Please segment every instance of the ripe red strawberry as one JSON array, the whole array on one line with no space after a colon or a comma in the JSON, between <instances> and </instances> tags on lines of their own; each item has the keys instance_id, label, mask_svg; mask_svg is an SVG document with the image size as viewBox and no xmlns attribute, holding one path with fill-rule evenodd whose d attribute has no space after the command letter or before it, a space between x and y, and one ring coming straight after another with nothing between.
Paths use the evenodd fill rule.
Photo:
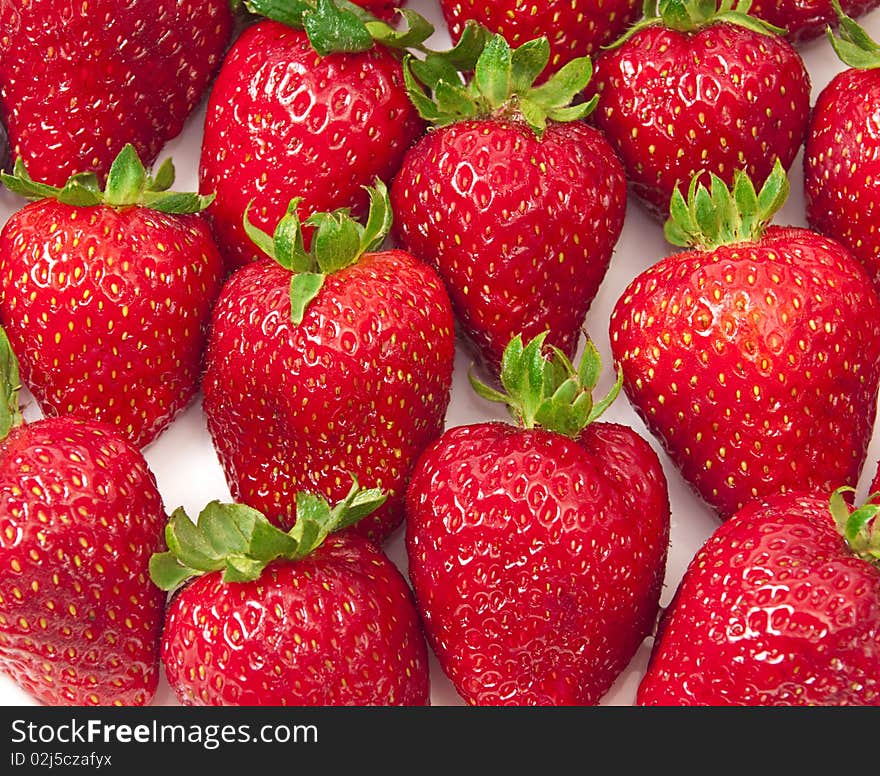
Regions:
<instances>
[{"instance_id":1,"label":"ripe red strawberry","mask_svg":"<svg viewBox=\"0 0 880 776\"><path fill-rule=\"evenodd\" d=\"M635 408L689 483L724 520L751 499L797 490L826 491L859 479L874 423L880 367L880 321L871 313L880 301L861 265L844 246L805 228L766 226L788 193L788 182L780 163L757 196L747 176L738 173L732 194L716 176L712 181L712 193L692 182L688 203L676 194L666 232L670 242L694 248L668 256L634 279L614 306L610 327L612 353L624 375L624 389Z\"/></svg>"},{"instance_id":2,"label":"ripe red strawberry","mask_svg":"<svg viewBox=\"0 0 880 776\"><path fill-rule=\"evenodd\" d=\"M830 500L827 492L794 492L750 503L716 530L690 563L669 607L663 615L648 667L637 692L638 705L710 705L793 706L880 705L880 522L876 521L877 505L867 505L851 514L839 491Z\"/></svg>"},{"instance_id":3,"label":"ripe red strawberry","mask_svg":"<svg viewBox=\"0 0 880 776\"><path fill-rule=\"evenodd\" d=\"M804 139L810 106L810 79L803 61L792 45L751 16L730 9L731 0L724 0L721 11L715 13L712 0L660 0L659 15L649 15L631 29L617 45L596 57L595 89L600 99L593 118L622 160L632 190L656 217L665 219L671 195L678 186L683 192L694 175L715 173L730 185L735 171L744 168L754 180L765 180L778 157L787 170L793 162Z\"/></svg>"},{"instance_id":4,"label":"ripe red strawberry","mask_svg":"<svg viewBox=\"0 0 880 776\"><path fill-rule=\"evenodd\" d=\"M255 508L285 528L295 521L295 493L306 489L335 502L344 497L350 472L366 487L379 487L389 495L385 505L353 528L379 543L402 521L404 489L417 454L442 431L449 395L454 356L454 326L450 304L439 278L430 267L402 250L377 251L388 229L390 215L385 187L377 182L366 229L341 212L314 215L307 225L316 228L312 254L304 252L295 199L276 229L274 239L250 226L249 230L268 257L244 267L229 278L216 305L208 346L203 386L208 427L234 499Z\"/></svg>"},{"instance_id":5,"label":"ripe red strawberry","mask_svg":"<svg viewBox=\"0 0 880 776\"><path fill-rule=\"evenodd\" d=\"M445 672L463 698L473 705L584 705L597 703L653 628L665 569L669 531L669 506L665 476L655 453L646 441L627 426L593 421L615 397L620 384L595 408L589 395L599 375L598 353L589 344L578 374L558 349L546 361L542 353L545 333L525 345L516 337L506 352L502 379L507 395L474 384L483 397L509 403L519 423L484 422L448 429L419 459L407 492L406 543L409 573L429 642Z\"/></svg>"},{"instance_id":6,"label":"ripe red strawberry","mask_svg":"<svg viewBox=\"0 0 880 776\"><path fill-rule=\"evenodd\" d=\"M202 511L196 527L182 509L175 512L165 530L170 551L153 557L151 576L164 589L172 589L190 576L200 575L176 592L171 601L162 637L162 656L169 684L183 705L304 706L429 705L428 652L410 590L399 569L374 545L357 533L330 533L355 522L383 501L381 491L357 489L357 484L333 510L325 500L308 494L297 494L297 526L288 534L271 525L262 514L241 505L212 502Z\"/></svg>"},{"instance_id":7,"label":"ripe red strawberry","mask_svg":"<svg viewBox=\"0 0 880 776\"><path fill-rule=\"evenodd\" d=\"M551 342L573 358L586 314L605 275L623 225L626 206L626 183L621 165L600 132L579 120L591 109L589 105L571 106L572 98L583 89L592 74L589 58L576 59L537 89L531 85L550 55L546 38L537 39L513 51L500 34L487 41L476 63L474 79L462 81L457 71L437 78L412 58L405 63L412 98L424 117L438 126L420 139L407 153L391 190L398 244L435 266L447 286L462 333L489 371L497 375L505 346L517 333L529 339L549 329ZM410 68L430 86L430 98L412 76Z\"/></svg>"},{"instance_id":8,"label":"ripe red strawberry","mask_svg":"<svg viewBox=\"0 0 880 776\"><path fill-rule=\"evenodd\" d=\"M880 290L880 137L877 130L877 122L880 115L880 48L850 17L843 17L840 38L830 37L839 56L849 67L836 75L818 96L811 118L804 153L804 189L807 219L812 228L845 244L866 267L876 286Z\"/></svg>"},{"instance_id":9,"label":"ripe red strawberry","mask_svg":"<svg viewBox=\"0 0 880 776\"><path fill-rule=\"evenodd\" d=\"M547 0L537 3L532 0L492 0L488 2L473 0L440 0L440 6L453 40L458 40L467 22L472 20L505 37L512 47L517 47L535 38L546 36L550 42L551 53L545 74L555 72L573 59L596 54L601 46L615 39L640 17L643 4L637 0Z\"/></svg>"},{"instance_id":10,"label":"ripe red strawberry","mask_svg":"<svg viewBox=\"0 0 880 776\"><path fill-rule=\"evenodd\" d=\"M131 145L125 147L110 169L106 189L101 192L95 174L74 175L62 190L33 181L19 159L14 174L2 178L13 191L37 199L12 215L0 233L0 319L20 359L23 377L46 415L72 414L108 422L141 447L152 441L193 398L197 390L211 309L222 284L223 264L207 224L196 212L205 206L208 198L168 191L175 173L169 160L150 178Z\"/></svg>"},{"instance_id":11,"label":"ripe red strawberry","mask_svg":"<svg viewBox=\"0 0 880 776\"><path fill-rule=\"evenodd\" d=\"M834 0L753 0L749 13L764 20L770 24L785 30L786 37L793 42L802 43L812 40L824 34L829 25L837 27L838 18L833 5ZM844 0L841 4L845 12L852 17L860 17L879 6L878 0Z\"/></svg>"},{"instance_id":12,"label":"ripe red strawberry","mask_svg":"<svg viewBox=\"0 0 880 776\"><path fill-rule=\"evenodd\" d=\"M208 105L200 163L201 191L217 194L207 213L229 268L241 266L261 257L242 226L244 212L250 206L250 217L257 226L268 230L281 219L292 196L301 197L299 215L304 221L310 213L350 207L360 216L369 204L363 188L377 176L387 181L396 171L407 147L425 127L406 95L399 58L383 45L375 43L361 23L366 38L361 50L336 53L325 29L338 30L331 22L309 33L290 25L306 23L295 15L263 20L246 29L231 48L218 74Z\"/></svg>"},{"instance_id":13,"label":"ripe red strawberry","mask_svg":"<svg viewBox=\"0 0 880 776\"><path fill-rule=\"evenodd\" d=\"M34 177L60 187L74 173L93 171L103 180L113 160L127 143L133 144L144 162L151 164L166 141L179 134L188 115L200 101L230 39L234 20L227 0L100 0L62 5L54 0L31 0L26 3L0 2L0 123L6 124L14 156L23 160Z\"/></svg>"},{"instance_id":14,"label":"ripe red strawberry","mask_svg":"<svg viewBox=\"0 0 880 776\"><path fill-rule=\"evenodd\" d=\"M68 416L38 420L22 425L15 390L19 382L15 360L5 335L0 338L4 388L0 449L0 638L0 669L38 701L48 705L146 705L154 698L159 674L159 641L166 596L148 579L150 555L164 548L162 532L166 517L156 482L140 452L109 426Z\"/></svg>"}]
</instances>

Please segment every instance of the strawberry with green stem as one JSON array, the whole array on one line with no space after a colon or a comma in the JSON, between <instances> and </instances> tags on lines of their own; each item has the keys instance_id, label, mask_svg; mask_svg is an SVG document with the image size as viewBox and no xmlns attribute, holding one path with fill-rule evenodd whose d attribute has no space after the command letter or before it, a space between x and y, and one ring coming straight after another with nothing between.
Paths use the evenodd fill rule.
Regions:
<instances>
[{"instance_id":1,"label":"strawberry with green stem","mask_svg":"<svg viewBox=\"0 0 880 776\"><path fill-rule=\"evenodd\" d=\"M748 14L749 0L733 5L732 0L693 0L646 0L644 18L594 60L596 70L592 89L600 99L593 118L621 159L632 191L656 218L665 220L673 190L685 191L691 179L700 173L705 184L714 173L730 186L736 170L744 170L755 180L766 180L777 158L788 170L802 146L810 109L810 77L797 50L773 28Z\"/></svg>"},{"instance_id":2,"label":"strawberry with green stem","mask_svg":"<svg viewBox=\"0 0 880 776\"><path fill-rule=\"evenodd\" d=\"M401 573L376 546L358 534L344 531L383 504L385 496L380 490L360 489L356 480L344 498L332 508L323 498L307 493L296 494L297 522L288 533L276 527L260 512L240 504L208 503L195 524L181 508L174 512L165 530L169 551L152 556L151 577L163 590L176 590L171 599L162 638L162 657L169 684L180 702L186 705L311 706L426 705L430 702L427 649L411 594Z\"/></svg>"},{"instance_id":3,"label":"strawberry with green stem","mask_svg":"<svg viewBox=\"0 0 880 776\"><path fill-rule=\"evenodd\" d=\"M434 265L446 284L464 337L488 372L497 376L504 348L516 333L528 338L549 330L549 341L573 357L586 314L607 271L623 225L626 206L626 183L621 165L601 133L581 120L590 113L594 103L572 103L591 78L590 59L575 59L538 87L533 84L547 63L550 51L547 38L539 38L514 49L498 34L485 43L472 69L440 56L404 59L404 71L410 96L422 116L435 126L407 152L391 187L396 239L406 249Z\"/></svg>"},{"instance_id":4,"label":"strawberry with green stem","mask_svg":"<svg viewBox=\"0 0 880 776\"><path fill-rule=\"evenodd\" d=\"M149 579L148 564L152 554L164 549L162 530L167 518L156 482L141 452L108 425L64 415L25 423L19 408L19 366L5 334L0 330L0 530L0 669L36 700L47 705L148 705L155 695L159 674L159 641L166 597Z\"/></svg>"},{"instance_id":5,"label":"strawberry with green stem","mask_svg":"<svg viewBox=\"0 0 880 776\"><path fill-rule=\"evenodd\" d=\"M804 190L807 220L812 228L847 245L864 264L876 286L880 290L880 130L880 46L835 3L840 15L840 33L836 36L829 31L829 37L836 53L847 68L835 76L819 94L811 116L804 152Z\"/></svg>"},{"instance_id":6,"label":"strawberry with green stem","mask_svg":"<svg viewBox=\"0 0 880 776\"><path fill-rule=\"evenodd\" d=\"M845 485L833 492L793 491L749 503L718 528L691 561L669 606L664 610L647 670L636 693L638 705L698 706L796 706L880 705L880 534L879 504L869 502L851 510L846 501L853 489Z\"/></svg>"},{"instance_id":7,"label":"strawberry with green stem","mask_svg":"<svg viewBox=\"0 0 880 776\"><path fill-rule=\"evenodd\" d=\"M237 271L228 280L215 307L203 383L208 428L234 499L255 508L287 528L296 520L295 493L306 490L336 502L344 497L350 471L366 487L382 489L389 496L384 506L352 528L381 543L402 520L404 489L417 454L442 431L448 403L454 356L454 327L450 303L439 277L428 265L402 250L379 250L389 228L390 214L385 186L380 181L368 192L372 204L364 227L343 210L313 215L303 224L297 215L299 202L294 198L271 236L245 221L258 249L269 255ZM314 230L309 251L304 248L303 230L306 226Z\"/></svg>"},{"instance_id":8,"label":"strawberry with green stem","mask_svg":"<svg viewBox=\"0 0 880 776\"><path fill-rule=\"evenodd\" d=\"M839 18L835 8L835 0L754 0L750 9L750 14L784 30L785 37L797 45L811 41L825 34L829 26L837 27ZM851 17L861 17L879 6L878 0L844 0L841 4L845 12Z\"/></svg>"},{"instance_id":9,"label":"strawberry with green stem","mask_svg":"<svg viewBox=\"0 0 880 776\"><path fill-rule=\"evenodd\" d=\"M450 428L420 456L407 491L406 544L409 573L429 643L459 694L472 705L584 705L598 702L632 658L643 639L653 631L665 569L670 519L666 481L658 457L649 444L629 427L596 420L619 393L619 380L606 397L594 404L591 395L601 373L598 353L589 341L577 371L560 349L545 346L546 332L526 343L516 336L504 352L500 391L471 380L479 396L508 405L517 423L485 422Z\"/></svg>"},{"instance_id":10,"label":"strawberry with green stem","mask_svg":"<svg viewBox=\"0 0 880 776\"><path fill-rule=\"evenodd\" d=\"M880 301L863 267L843 245L806 228L770 225L773 215L785 201L790 185L780 162L758 193L745 173L737 173L731 190L715 175L708 189L693 178L687 198L675 193L665 234L672 244L691 248L668 256L635 278L617 301L610 320L611 351L624 376L624 390L639 415L662 444L687 482L725 520L750 500L793 491L829 492L841 484L858 481L874 424L880 368L880 321L870 313Z\"/></svg>"},{"instance_id":11,"label":"strawberry with green stem","mask_svg":"<svg viewBox=\"0 0 880 776\"><path fill-rule=\"evenodd\" d=\"M0 319L21 362L22 376L45 415L73 414L110 423L140 447L152 442L193 399L198 391L210 312L223 280L223 262L206 221L199 215L211 197L173 191L174 165L167 159L152 176L147 174L133 147L128 145L116 157L102 189L94 172L73 175L62 189L33 180L19 158L12 174L0 174L0 178L11 191L34 200L10 217L0 233Z\"/></svg>"}]
</instances>

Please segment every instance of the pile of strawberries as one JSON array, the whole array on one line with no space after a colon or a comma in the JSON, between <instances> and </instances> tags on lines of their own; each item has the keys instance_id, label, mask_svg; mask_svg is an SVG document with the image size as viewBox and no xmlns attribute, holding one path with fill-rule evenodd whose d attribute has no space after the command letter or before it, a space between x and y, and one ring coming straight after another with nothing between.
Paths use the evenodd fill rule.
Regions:
<instances>
[{"instance_id":1,"label":"pile of strawberries","mask_svg":"<svg viewBox=\"0 0 880 776\"><path fill-rule=\"evenodd\" d=\"M589 705L622 701L642 705L880 705L880 475L873 452L880 360L880 44L867 31L876 2L737 3L730 0L482 1L260 0L97 0L59 15L52 0L0 4L0 461L0 670L35 703L140 706L172 700L189 705ZM171 150L185 137L198 139L192 191L179 190ZM813 83L807 51L834 59L828 84Z\"/></svg>"}]
</instances>

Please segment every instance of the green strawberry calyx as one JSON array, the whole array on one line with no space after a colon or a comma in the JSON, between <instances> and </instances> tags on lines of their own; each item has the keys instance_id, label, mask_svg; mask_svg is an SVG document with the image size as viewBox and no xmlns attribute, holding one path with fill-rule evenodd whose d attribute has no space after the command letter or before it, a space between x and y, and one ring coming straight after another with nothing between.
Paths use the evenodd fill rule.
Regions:
<instances>
[{"instance_id":1,"label":"green strawberry calyx","mask_svg":"<svg viewBox=\"0 0 880 776\"><path fill-rule=\"evenodd\" d=\"M678 32L694 32L712 24L727 23L743 27L759 34L772 35L782 35L787 31L750 14L752 0L723 0L719 3L715 0L644 0L642 18L630 27L624 34L604 48L616 48L642 30L650 26L661 25Z\"/></svg>"},{"instance_id":2,"label":"green strawberry calyx","mask_svg":"<svg viewBox=\"0 0 880 776\"><path fill-rule=\"evenodd\" d=\"M839 35L835 36L832 26L828 26L826 32L832 46L839 59L845 64L852 68L865 70L880 68L880 47L856 21L845 14L837 0L831 0L837 14Z\"/></svg>"},{"instance_id":3,"label":"green strawberry calyx","mask_svg":"<svg viewBox=\"0 0 880 776\"><path fill-rule=\"evenodd\" d=\"M623 374L618 370L616 383L604 398L594 403L592 393L597 384L601 371L601 358L594 344L587 338L583 355L576 370L569 358L555 346L544 347L549 332L543 332L524 344L521 335L516 335L506 347L502 357L500 380L504 391L499 391L481 382L471 373L469 378L474 391L484 399L505 404L519 425L528 429L538 426L572 438L577 437L583 429L599 417L616 399L622 386Z\"/></svg>"},{"instance_id":4,"label":"green strawberry calyx","mask_svg":"<svg viewBox=\"0 0 880 776\"><path fill-rule=\"evenodd\" d=\"M290 287L291 319L297 326L302 322L308 305L318 295L328 275L352 265L364 254L378 248L383 242L391 228L392 214L386 184L377 178L373 187L363 187L369 192L370 206L366 221L363 225L350 216L350 208L340 208L330 212L318 212L311 215L302 223L298 214L301 197L292 198L285 214L276 226L273 235L269 235L251 223L248 216L250 204L244 214L244 228L250 238L262 252L293 273ZM303 225L315 228L308 251L304 248Z\"/></svg>"},{"instance_id":5,"label":"green strawberry calyx","mask_svg":"<svg viewBox=\"0 0 880 776\"><path fill-rule=\"evenodd\" d=\"M275 560L284 559L293 561L306 557L321 545L330 533L349 527L381 506L387 495L378 489L361 489L356 479L352 476L353 484L347 496L334 506L318 495L302 492L296 495L296 522L288 533L274 525L259 511L242 504L228 504L215 500L206 505L194 523L181 506L173 512L165 528L167 551L153 554L149 562L150 577L158 587L166 591L173 590L189 578L213 572L222 572L222 582L244 582L258 579L267 565Z\"/></svg>"},{"instance_id":6,"label":"green strawberry calyx","mask_svg":"<svg viewBox=\"0 0 880 776\"><path fill-rule=\"evenodd\" d=\"M24 424L24 419L21 411L20 400L21 381L18 361L4 328L0 327L0 389L2 393L0 400L0 440L5 439L13 428Z\"/></svg>"},{"instance_id":7,"label":"green strawberry calyx","mask_svg":"<svg viewBox=\"0 0 880 776\"><path fill-rule=\"evenodd\" d=\"M722 245L759 240L769 223L788 198L790 186L785 168L777 157L770 174L758 193L746 171L735 170L733 184L730 188L714 173L710 175L710 184L708 188L702 183L700 174L694 176L690 183L687 198L676 188L670 202L670 215L664 226L665 238L672 245L710 250Z\"/></svg>"},{"instance_id":8,"label":"green strawberry calyx","mask_svg":"<svg viewBox=\"0 0 880 776\"><path fill-rule=\"evenodd\" d=\"M205 196L189 192L178 192L170 190L175 178L174 162L168 157L153 175L148 174L132 144L127 144L116 157L109 170L103 191L97 176L94 172L77 173L71 176L63 187L57 187L33 180L20 157L16 160L12 174L0 173L0 179L11 191L32 200L51 198L69 206L82 207L105 205L118 208L139 206L169 214L188 214L200 212L213 201L214 195Z\"/></svg>"},{"instance_id":9,"label":"green strawberry calyx","mask_svg":"<svg viewBox=\"0 0 880 776\"><path fill-rule=\"evenodd\" d=\"M513 49L501 34L481 36L479 28L474 28L472 40L458 50L417 58L410 54L403 61L406 87L411 100L422 118L438 127L467 119L487 117L514 117L523 119L538 136L542 135L548 121L567 122L585 118L594 110L599 95L588 101L575 102L592 78L593 68L590 57L575 58L536 86L536 81L550 61L550 47L547 37L539 37Z\"/></svg>"},{"instance_id":10,"label":"green strawberry calyx","mask_svg":"<svg viewBox=\"0 0 880 776\"><path fill-rule=\"evenodd\" d=\"M880 493L872 493L863 504L851 510L844 497L844 493L855 493L855 488L844 486L835 490L831 495L829 502L829 509L835 521L838 531L845 540L855 555L880 567L880 519L877 519L880 512Z\"/></svg>"},{"instance_id":11,"label":"green strawberry calyx","mask_svg":"<svg viewBox=\"0 0 880 776\"><path fill-rule=\"evenodd\" d=\"M421 15L409 9L396 9L405 24L399 29L375 17L365 9L348 0L245 0L244 5L249 12L284 24L292 28L305 31L314 50L321 56L343 52L353 53L369 50L377 43L393 50L412 50L427 51L423 44L435 31L433 25Z\"/></svg>"}]
</instances>

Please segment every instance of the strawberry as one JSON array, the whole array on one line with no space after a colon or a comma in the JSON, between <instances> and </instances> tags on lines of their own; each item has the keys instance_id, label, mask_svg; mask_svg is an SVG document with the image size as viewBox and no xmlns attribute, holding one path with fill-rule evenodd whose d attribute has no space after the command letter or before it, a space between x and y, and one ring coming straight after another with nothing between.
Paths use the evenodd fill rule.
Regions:
<instances>
[{"instance_id":1,"label":"strawberry","mask_svg":"<svg viewBox=\"0 0 880 776\"><path fill-rule=\"evenodd\" d=\"M353 16L324 18L318 11L291 11L279 12L277 2L251 2L251 6L272 16L247 28L228 51L209 98L199 168L201 191L217 195L207 212L229 268L236 268L261 257L245 231L241 220L247 208L255 225L269 229L281 219L292 196L300 197L300 217L348 206L361 216L369 204L363 188L377 176L387 181L396 171L407 147L425 128L405 92L399 58L386 46L377 44L364 24ZM346 37L347 51L337 51L340 18L347 19L364 38L354 45ZM318 4L324 14L336 7L328 1ZM392 28L379 25L382 30L393 40Z\"/></svg>"},{"instance_id":2,"label":"strawberry","mask_svg":"<svg viewBox=\"0 0 880 776\"><path fill-rule=\"evenodd\" d=\"M528 339L549 330L549 342L573 357L584 319L606 273L623 225L626 207L626 183L622 167L602 134L579 119L589 112L591 104L570 105L591 77L590 59L577 58L539 87L531 86L550 56L547 38L539 38L513 50L500 34L484 44L475 63L473 78L462 79L457 71L448 72L410 57L404 62L411 95L422 116L437 126L411 146L391 187L396 239L401 246L432 264L446 283L463 336L488 372L497 375L505 346L517 333ZM427 94L417 76L430 87Z\"/></svg>"},{"instance_id":3,"label":"strawberry","mask_svg":"<svg viewBox=\"0 0 880 776\"><path fill-rule=\"evenodd\" d=\"M366 228L355 222L346 211L313 215L307 224L300 224L295 198L271 237L245 222L256 243L269 257L241 268L227 280L214 311L203 384L207 424L234 500L251 506L285 528L295 520L295 493L304 489L336 502L344 497L349 472L366 487L382 489L389 496L383 506L353 529L381 543L402 520L404 489L417 454L442 431L450 391L454 354L454 326L450 303L439 278L430 267L402 250L377 251L389 227L390 212L385 186L377 181ZM311 253L303 249L302 225L315 229Z\"/></svg>"},{"instance_id":4,"label":"strawberry","mask_svg":"<svg viewBox=\"0 0 880 776\"><path fill-rule=\"evenodd\" d=\"M802 58L791 44L760 21L731 7L732 0L724 0L716 13L714 0L660 0L658 14L649 14L595 60L595 90L600 99L593 118L620 157L633 192L658 219L665 219L673 190L685 191L693 175L715 173L729 185L736 170L745 169L754 180L765 180L778 157L788 170L800 149L807 125L810 103L810 79Z\"/></svg>"},{"instance_id":5,"label":"strawberry","mask_svg":"<svg viewBox=\"0 0 880 776\"><path fill-rule=\"evenodd\" d=\"M795 490L828 491L843 483L858 481L875 418L880 362L880 320L870 313L880 301L863 267L845 247L806 228L767 226L790 189L780 162L757 195L747 175L738 172L732 192L714 175L710 191L693 179L687 201L677 193L665 232L670 243L693 248L667 257L634 278L613 308L610 325L612 353L624 376L624 390L641 418L662 444L686 481L725 520L750 500Z\"/></svg>"},{"instance_id":6,"label":"strawberry","mask_svg":"<svg viewBox=\"0 0 880 776\"><path fill-rule=\"evenodd\" d=\"M173 514L165 531L170 552L155 555L151 564L152 578L164 589L173 589L190 576L196 576L172 596L162 637L161 654L170 687L183 705L312 706L429 705L428 653L411 593L402 574L377 547L356 532L337 533L379 505L384 497L379 490L360 490L356 483L344 500L332 508L325 500L310 494L296 494L298 522L288 534L273 526L262 513L241 505L212 502L201 512L196 526L181 508Z\"/></svg>"},{"instance_id":7,"label":"strawberry","mask_svg":"<svg viewBox=\"0 0 880 776\"><path fill-rule=\"evenodd\" d=\"M139 447L150 443L193 398L197 392L211 308L223 281L223 263L207 224L197 213L209 199L168 190L175 177L170 159L149 177L131 145L124 147L109 171L106 188L102 191L94 173L75 175L60 189L33 181L19 158L14 173L1 178L14 192L37 199L12 215L0 233L0 319L21 361L22 375L45 415L72 414L111 423Z\"/></svg>"},{"instance_id":8,"label":"strawberry","mask_svg":"<svg viewBox=\"0 0 880 776\"><path fill-rule=\"evenodd\" d=\"M814 229L845 244L864 264L878 289L880 289L880 138L877 131L877 121L880 114L880 48L850 17L842 16L840 37L829 35L838 55L848 67L836 75L819 94L812 113L804 153L804 191L808 223Z\"/></svg>"},{"instance_id":9,"label":"strawberry","mask_svg":"<svg viewBox=\"0 0 880 776\"><path fill-rule=\"evenodd\" d=\"M835 0L753 0L749 13L764 20L770 24L784 29L787 38L797 44L813 40L824 34L829 26L836 27L838 23L838 17L834 7ZM844 0L841 4L845 12L852 17L860 17L879 6L878 0Z\"/></svg>"},{"instance_id":10,"label":"strawberry","mask_svg":"<svg viewBox=\"0 0 880 776\"><path fill-rule=\"evenodd\" d=\"M873 503L851 512L843 500L843 488L831 496L821 491L793 491L749 503L718 528L689 564L672 601L664 612L647 669L636 694L638 705L706 705L793 706L880 705L880 521L875 519L879 507Z\"/></svg>"},{"instance_id":11,"label":"strawberry","mask_svg":"<svg viewBox=\"0 0 880 776\"><path fill-rule=\"evenodd\" d=\"M549 39L551 54L544 72L548 76L574 59L596 54L602 45L610 42L621 34L642 15L642 3L636 0L548 0L538 3L527 0L493 0L487 3L474 0L440 0L440 6L453 40L458 40L468 20L476 21L493 32L503 35L511 46L517 47L535 38L545 36Z\"/></svg>"},{"instance_id":12,"label":"strawberry","mask_svg":"<svg viewBox=\"0 0 880 776\"><path fill-rule=\"evenodd\" d=\"M420 456L407 491L406 546L409 573L429 643L459 694L472 705L584 705L598 703L654 626L666 560L670 518L666 479L652 447L630 427L594 421L618 394L619 381L606 398L594 406L590 396L600 372L598 354L589 341L578 371L558 348L544 354L545 332L524 345L517 336L506 350L501 378L505 394L473 381L481 397L509 404L518 424L489 421L450 428Z\"/></svg>"},{"instance_id":13,"label":"strawberry","mask_svg":"<svg viewBox=\"0 0 880 776\"><path fill-rule=\"evenodd\" d=\"M167 518L155 479L139 450L106 424L65 415L24 424L17 404L18 367L5 334L0 333L3 396L0 417L0 577L0 669L36 700L47 705L147 705L154 697L159 677L159 641L166 596L150 582L148 567L151 554L164 548L162 530Z\"/></svg>"},{"instance_id":14,"label":"strawberry","mask_svg":"<svg viewBox=\"0 0 880 776\"><path fill-rule=\"evenodd\" d=\"M0 3L0 123L5 123L15 158L22 158L33 177L61 187L72 174L93 170L101 180L124 145L132 143L145 163L152 164L165 142L177 135L207 89L232 34L233 19L228 0L95 0L61 6L56 0Z\"/></svg>"}]
</instances>

